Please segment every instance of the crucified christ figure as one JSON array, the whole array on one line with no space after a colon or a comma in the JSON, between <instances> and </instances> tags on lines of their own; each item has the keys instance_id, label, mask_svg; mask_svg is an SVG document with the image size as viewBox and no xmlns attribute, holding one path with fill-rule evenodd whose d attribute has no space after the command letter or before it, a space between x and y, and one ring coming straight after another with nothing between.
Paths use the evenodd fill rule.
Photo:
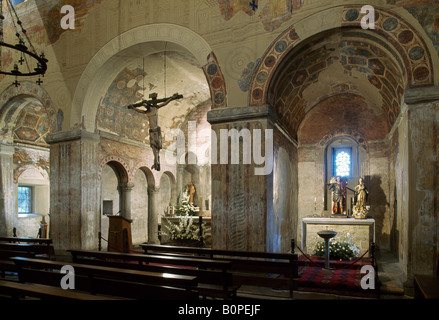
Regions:
<instances>
[{"instance_id":1,"label":"crucified christ figure","mask_svg":"<svg viewBox=\"0 0 439 320\"><path fill-rule=\"evenodd\" d=\"M148 96L152 99L150 100L144 100L138 103L129 105L127 107L128 109L132 109L139 113L146 114L149 120L150 145L154 154L154 165L150 168L155 170L160 171L160 160L159 153L162 148L162 139L161 130L158 124L158 109L166 105L170 102L177 99L183 98L183 96L176 93L170 97L161 99L157 99L157 93L153 93Z\"/></svg>"}]
</instances>

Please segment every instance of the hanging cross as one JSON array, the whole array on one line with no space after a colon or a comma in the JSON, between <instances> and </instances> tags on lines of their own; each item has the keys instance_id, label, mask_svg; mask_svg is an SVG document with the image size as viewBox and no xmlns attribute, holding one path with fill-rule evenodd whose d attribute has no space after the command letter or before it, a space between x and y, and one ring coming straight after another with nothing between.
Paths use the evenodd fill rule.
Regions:
<instances>
[{"instance_id":1,"label":"hanging cross","mask_svg":"<svg viewBox=\"0 0 439 320\"><path fill-rule=\"evenodd\" d=\"M145 114L148 116L150 129L149 128L150 138L150 145L153 151L154 157L154 163L151 168L160 171L160 161L159 152L162 147L162 142L161 129L158 125L158 114L157 110L162 107L166 105L171 101L183 98L183 95L180 95L177 93L170 97L161 99L157 99L157 93L153 93L148 96L152 99L150 100L144 100L138 103L126 106L128 109L132 109L139 113ZM147 110L141 109L137 108L144 108Z\"/></svg>"},{"instance_id":2,"label":"hanging cross","mask_svg":"<svg viewBox=\"0 0 439 320\"><path fill-rule=\"evenodd\" d=\"M258 6L255 1L256 0L251 0L253 1L249 2L250 6L251 6L253 11L257 11L255 10L259 7Z\"/></svg>"},{"instance_id":3,"label":"hanging cross","mask_svg":"<svg viewBox=\"0 0 439 320\"><path fill-rule=\"evenodd\" d=\"M39 85L40 85L44 82L40 79L42 78L37 78L39 79L35 82Z\"/></svg>"},{"instance_id":4,"label":"hanging cross","mask_svg":"<svg viewBox=\"0 0 439 320\"><path fill-rule=\"evenodd\" d=\"M17 61L21 64L19 65L23 65L23 61L24 63L25 61L22 56L21 56L19 60Z\"/></svg>"},{"instance_id":5,"label":"hanging cross","mask_svg":"<svg viewBox=\"0 0 439 320\"><path fill-rule=\"evenodd\" d=\"M20 82L17 81L19 80L15 80L15 82L11 83L16 87L20 86Z\"/></svg>"}]
</instances>

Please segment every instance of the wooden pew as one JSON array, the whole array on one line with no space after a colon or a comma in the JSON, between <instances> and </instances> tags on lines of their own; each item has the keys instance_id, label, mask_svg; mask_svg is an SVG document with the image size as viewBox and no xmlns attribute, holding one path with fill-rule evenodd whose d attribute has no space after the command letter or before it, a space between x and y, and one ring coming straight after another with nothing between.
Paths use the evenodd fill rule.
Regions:
<instances>
[{"instance_id":1,"label":"wooden pew","mask_svg":"<svg viewBox=\"0 0 439 320\"><path fill-rule=\"evenodd\" d=\"M61 289L63 288L31 283L22 283L10 281L0 280L0 295L7 296L14 300L19 299L25 299L28 297L38 298L44 300L117 300L119 298L100 295L100 296L82 292L67 290Z\"/></svg>"},{"instance_id":2,"label":"wooden pew","mask_svg":"<svg viewBox=\"0 0 439 320\"><path fill-rule=\"evenodd\" d=\"M131 254L111 252L92 251L80 250L67 250L71 253L73 262L78 263L89 264L139 270L186 275L196 276L198 280L198 284L197 289L200 296L204 298L210 297L211 298L232 299L236 294L238 287L233 285L232 273L227 272L231 264L229 261L215 260L196 258L148 255L138 254Z\"/></svg>"},{"instance_id":3,"label":"wooden pew","mask_svg":"<svg viewBox=\"0 0 439 320\"><path fill-rule=\"evenodd\" d=\"M234 285L239 286L246 285L272 288L276 289L289 290L291 298L293 295L293 291L297 288L298 270L299 263L297 255L292 253L276 253L228 250L205 248L185 247L161 245L141 244L145 253L167 256L166 255L185 257L202 257L214 260L219 259L226 259L230 261L231 265L230 269L233 274ZM278 278L273 274L279 274Z\"/></svg>"},{"instance_id":4,"label":"wooden pew","mask_svg":"<svg viewBox=\"0 0 439 320\"><path fill-rule=\"evenodd\" d=\"M53 240L48 238L38 238L18 237L0 237L0 242L15 243L21 243L40 244L44 244L49 246L53 245Z\"/></svg>"},{"instance_id":5,"label":"wooden pew","mask_svg":"<svg viewBox=\"0 0 439 320\"><path fill-rule=\"evenodd\" d=\"M48 259L52 259L54 255L54 249L51 243L39 244L22 243L18 243L0 242L0 270L4 278L5 276L5 272L17 272L16 265L9 259L12 257L22 257L33 258Z\"/></svg>"},{"instance_id":6,"label":"wooden pew","mask_svg":"<svg viewBox=\"0 0 439 320\"><path fill-rule=\"evenodd\" d=\"M93 294L102 294L134 299L178 299L191 300L198 299L198 294L194 289L197 285L197 278L192 276L179 275L135 270L127 270L116 268L73 263L68 264L74 268L75 289L81 291ZM65 275L60 272L61 268L67 264L63 262L16 257L18 258L11 258L18 267L19 281L23 283L34 283L52 286L59 287L62 279Z\"/></svg>"}]
</instances>

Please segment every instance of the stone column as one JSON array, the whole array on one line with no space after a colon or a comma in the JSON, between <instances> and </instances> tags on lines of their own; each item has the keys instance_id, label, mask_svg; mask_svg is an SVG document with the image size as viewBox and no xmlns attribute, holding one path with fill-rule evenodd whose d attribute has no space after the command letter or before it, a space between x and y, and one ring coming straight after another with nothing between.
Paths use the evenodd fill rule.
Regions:
<instances>
[{"instance_id":1,"label":"stone column","mask_svg":"<svg viewBox=\"0 0 439 320\"><path fill-rule=\"evenodd\" d=\"M17 215L16 208L16 198L15 185L13 177L14 170L13 157L15 150L14 146L8 145L0 144L0 236L6 236L11 237L13 234L14 221Z\"/></svg>"},{"instance_id":2,"label":"stone column","mask_svg":"<svg viewBox=\"0 0 439 320\"><path fill-rule=\"evenodd\" d=\"M209 111L207 119L212 125L211 163L212 197L211 207L212 223L212 246L216 248L243 250L277 252L290 252L291 239L295 238L297 225L297 147L288 135L278 124L277 116L270 105L215 109ZM236 164L236 156L240 157ZM227 140L228 135L232 137Z\"/></svg>"},{"instance_id":3,"label":"stone column","mask_svg":"<svg viewBox=\"0 0 439 320\"><path fill-rule=\"evenodd\" d=\"M51 233L55 249L61 250L68 249L96 249L98 245L100 194L100 179L98 175L99 167L99 135L79 129L74 131L58 133L51 135L48 140L50 147L50 183Z\"/></svg>"},{"instance_id":4,"label":"stone column","mask_svg":"<svg viewBox=\"0 0 439 320\"><path fill-rule=\"evenodd\" d=\"M209 111L207 119L212 125L211 163L212 197L212 244L213 248L260 251L265 251L267 246L267 216L273 212L273 200L272 167L267 174L256 175L254 170L258 167L254 161L253 151L251 161L244 161L244 148L246 152L258 143L264 146L265 140L264 132L260 142L255 140L252 133L248 139L243 137L241 141L227 138L229 133L251 133L255 129L272 129L270 118L271 107L265 106L257 107L245 107L214 109ZM268 150L262 147L262 155ZM236 156L240 156L237 164L236 160ZM267 166L272 166L272 160Z\"/></svg>"},{"instance_id":5,"label":"stone column","mask_svg":"<svg viewBox=\"0 0 439 320\"><path fill-rule=\"evenodd\" d=\"M131 192L135 185L126 183L119 186L120 198L120 205L121 215L127 219L131 219Z\"/></svg>"},{"instance_id":6,"label":"stone column","mask_svg":"<svg viewBox=\"0 0 439 320\"><path fill-rule=\"evenodd\" d=\"M158 214L157 210L158 206L159 190L161 189L154 187L148 187L148 199L149 203L148 208L148 244L159 244L158 233Z\"/></svg>"},{"instance_id":7,"label":"stone column","mask_svg":"<svg viewBox=\"0 0 439 320\"><path fill-rule=\"evenodd\" d=\"M412 282L413 275L417 274L434 275L436 270L439 252L437 244L438 230L439 200L439 86L406 89L404 100L408 107L403 120L406 126L406 134L404 138L407 144L407 150L402 150L404 158L408 165L405 169L407 184L403 195L397 198L407 202L402 208L401 217L403 227L400 238L404 239L404 252L400 252L400 256L403 255L407 271L408 282Z\"/></svg>"},{"instance_id":8,"label":"stone column","mask_svg":"<svg viewBox=\"0 0 439 320\"><path fill-rule=\"evenodd\" d=\"M179 202L176 204L180 204L181 202L181 196L184 185L183 180L184 176L185 164L177 164L177 170L176 185L176 189L177 199L175 199ZM175 205L175 203L172 204Z\"/></svg>"}]
</instances>

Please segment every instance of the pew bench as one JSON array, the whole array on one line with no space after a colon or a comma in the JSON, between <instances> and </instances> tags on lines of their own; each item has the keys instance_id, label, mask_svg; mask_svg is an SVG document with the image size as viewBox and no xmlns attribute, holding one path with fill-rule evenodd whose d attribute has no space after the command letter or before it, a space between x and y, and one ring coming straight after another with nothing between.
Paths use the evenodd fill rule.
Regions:
<instances>
[{"instance_id":1,"label":"pew bench","mask_svg":"<svg viewBox=\"0 0 439 320\"><path fill-rule=\"evenodd\" d=\"M13 243L19 243L38 244L44 244L50 246L54 245L53 244L53 240L49 238L39 238L19 237L0 237L0 242Z\"/></svg>"},{"instance_id":2,"label":"pew bench","mask_svg":"<svg viewBox=\"0 0 439 320\"><path fill-rule=\"evenodd\" d=\"M259 252L217 249L174 246L146 244L141 244L145 253L167 256L192 258L197 257L207 258L213 260L222 259L226 259L231 262L230 270L232 274L234 285L238 287L248 286L269 288L279 290L288 290L291 298L293 295L293 291L297 289L298 271L299 262L296 254L286 253L281 253Z\"/></svg>"},{"instance_id":3,"label":"pew bench","mask_svg":"<svg viewBox=\"0 0 439 320\"><path fill-rule=\"evenodd\" d=\"M114 297L99 295L93 295L88 293L69 290L63 290L62 288L32 283L23 283L10 281L0 280L0 295L6 296L16 300L26 299L28 297L37 298L43 300L118 300L118 298Z\"/></svg>"},{"instance_id":4,"label":"pew bench","mask_svg":"<svg viewBox=\"0 0 439 320\"><path fill-rule=\"evenodd\" d=\"M198 299L198 295L194 289L197 285L197 278L193 276L177 275L137 270L125 269L74 263L68 263L74 270L75 289L83 292L135 299L160 299L164 296L169 299L192 300ZM60 287L61 281L64 276L60 271L67 263L47 260L32 259L20 257L11 258L18 268L19 281L23 283L34 283L47 285L55 287Z\"/></svg>"},{"instance_id":5,"label":"pew bench","mask_svg":"<svg viewBox=\"0 0 439 320\"><path fill-rule=\"evenodd\" d=\"M200 297L208 298L233 299L239 286L234 285L232 275L228 270L231 264L229 261L215 260L197 258L164 256L107 252L79 250L67 250L71 253L73 262L77 263L99 265L120 268L140 270L185 275L196 276L198 280L197 289Z\"/></svg>"},{"instance_id":6,"label":"pew bench","mask_svg":"<svg viewBox=\"0 0 439 320\"><path fill-rule=\"evenodd\" d=\"M54 249L51 243L37 244L26 243L4 242L0 242L0 271L4 279L6 272L17 272L16 265L9 258L16 257L38 258L41 259L51 259L54 255ZM10 238L2 238L5 239L12 239ZM18 238L11 238L14 239L20 239Z\"/></svg>"}]
</instances>

